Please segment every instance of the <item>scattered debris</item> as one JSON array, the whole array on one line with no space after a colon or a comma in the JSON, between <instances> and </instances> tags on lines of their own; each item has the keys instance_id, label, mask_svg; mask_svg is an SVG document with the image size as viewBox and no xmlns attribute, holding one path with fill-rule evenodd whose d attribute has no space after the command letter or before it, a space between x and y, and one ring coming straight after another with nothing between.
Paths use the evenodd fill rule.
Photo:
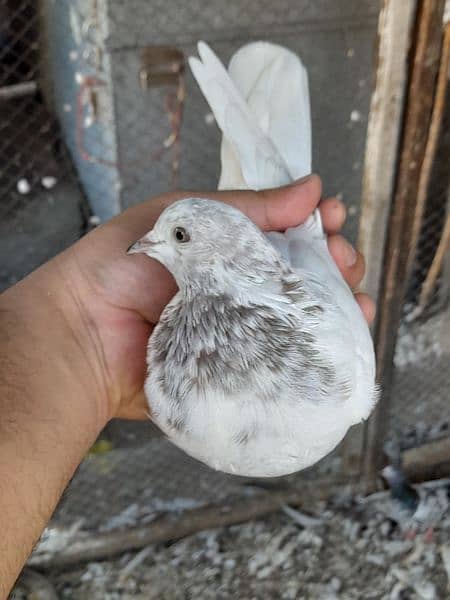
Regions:
<instances>
[{"instance_id":1,"label":"scattered debris","mask_svg":"<svg viewBox=\"0 0 450 600\"><path fill-rule=\"evenodd\" d=\"M89 224L94 227L100 225L101 221L100 217L96 215L91 215L89 218Z\"/></svg>"},{"instance_id":2,"label":"scattered debris","mask_svg":"<svg viewBox=\"0 0 450 600\"><path fill-rule=\"evenodd\" d=\"M440 546L440 552L442 563L444 567L447 577L447 587L450 592L450 544L447 543Z\"/></svg>"},{"instance_id":3,"label":"scattered debris","mask_svg":"<svg viewBox=\"0 0 450 600\"><path fill-rule=\"evenodd\" d=\"M52 189L57 183L57 178L53 176L46 176L42 177L41 182L42 186L47 189Z\"/></svg>"},{"instance_id":4,"label":"scattered debris","mask_svg":"<svg viewBox=\"0 0 450 600\"><path fill-rule=\"evenodd\" d=\"M448 597L448 582L450 578L450 518L444 516L436 526L436 537L429 544L420 539L405 540L401 529L386 516L386 505L393 502L388 490L361 499L350 498L345 504L338 498L327 503L309 506L318 517L312 517L285 505L280 512L241 524L204 531L168 544L148 545L137 553L128 552L116 559L90 563L84 567L50 571L49 578L60 598L100 600L146 600L199 598L203 600L241 598L291 599L308 598L358 600L362 598L401 600L435 600ZM131 505L115 519L120 527L156 508L150 494L148 506ZM185 499L176 499L171 503L159 501L159 509L186 509ZM438 489L443 482L429 482L418 489ZM304 528L309 519L320 521L322 527Z\"/></svg>"},{"instance_id":5,"label":"scattered debris","mask_svg":"<svg viewBox=\"0 0 450 600\"><path fill-rule=\"evenodd\" d=\"M350 116L351 123L352 122L359 122L362 120L362 116L360 111L356 110L352 110Z\"/></svg>"},{"instance_id":6,"label":"scattered debris","mask_svg":"<svg viewBox=\"0 0 450 600\"><path fill-rule=\"evenodd\" d=\"M323 520L318 518L312 517L292 508L284 503L281 507L282 511L288 516L295 522L301 526L305 528L317 527L323 525Z\"/></svg>"},{"instance_id":7,"label":"scattered debris","mask_svg":"<svg viewBox=\"0 0 450 600\"><path fill-rule=\"evenodd\" d=\"M132 572L140 566L154 550L152 545L142 549L136 554L127 564L118 578L118 581L121 585L132 573Z\"/></svg>"},{"instance_id":8,"label":"scattered debris","mask_svg":"<svg viewBox=\"0 0 450 600\"><path fill-rule=\"evenodd\" d=\"M58 600L58 596L54 587L47 577L33 570L26 568L22 573L18 582L14 595L10 600L18 600L21 596L25 599L36 600Z\"/></svg>"},{"instance_id":9,"label":"scattered debris","mask_svg":"<svg viewBox=\"0 0 450 600\"><path fill-rule=\"evenodd\" d=\"M430 357L440 358L447 349L442 347L440 341L443 337L439 334L443 327L450 332L449 319L447 318L443 319L442 315L437 315L422 323L419 322L412 325L403 324L400 326L394 361L397 368L403 368L409 365L423 362L426 358ZM412 313L412 307L405 306L405 313Z\"/></svg>"},{"instance_id":10,"label":"scattered debris","mask_svg":"<svg viewBox=\"0 0 450 600\"><path fill-rule=\"evenodd\" d=\"M20 194L24 195L28 194L31 190L31 186L29 182L26 178L22 178L17 181L17 190Z\"/></svg>"}]
</instances>

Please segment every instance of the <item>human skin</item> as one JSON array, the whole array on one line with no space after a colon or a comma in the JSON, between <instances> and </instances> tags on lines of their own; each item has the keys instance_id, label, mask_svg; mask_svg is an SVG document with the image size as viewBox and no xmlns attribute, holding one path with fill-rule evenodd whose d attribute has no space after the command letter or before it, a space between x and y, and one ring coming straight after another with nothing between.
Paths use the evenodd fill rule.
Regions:
<instances>
[{"instance_id":1,"label":"human skin","mask_svg":"<svg viewBox=\"0 0 450 600\"><path fill-rule=\"evenodd\" d=\"M111 418L146 419L150 410L142 391L146 368L145 359L147 341L164 307L176 291L175 283L169 274L159 263L144 256L128 257L125 252L128 246L150 230L161 212L171 202L186 196L207 197L230 203L244 212L263 230L281 230L302 223L318 204L321 196L320 178L312 176L284 188L260 192L170 193L131 208L89 234L0 296L0 523L0 598L5 598L50 517L75 470L104 426ZM332 198L321 202L320 209L330 251L343 275L353 289L358 285L364 275L364 260L338 233L345 219L345 209L338 200ZM368 322L374 318L374 303L364 294L355 294Z\"/></svg>"}]
</instances>

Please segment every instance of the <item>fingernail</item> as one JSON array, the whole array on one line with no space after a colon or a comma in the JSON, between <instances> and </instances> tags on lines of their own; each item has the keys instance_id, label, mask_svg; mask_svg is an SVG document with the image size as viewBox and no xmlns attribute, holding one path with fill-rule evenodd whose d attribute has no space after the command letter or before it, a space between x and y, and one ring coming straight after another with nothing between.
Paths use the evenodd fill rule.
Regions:
<instances>
[{"instance_id":1,"label":"fingernail","mask_svg":"<svg viewBox=\"0 0 450 600\"><path fill-rule=\"evenodd\" d=\"M347 242L345 242L344 251L344 260L347 267L351 267L354 266L357 260L357 254L355 250L352 245Z\"/></svg>"}]
</instances>

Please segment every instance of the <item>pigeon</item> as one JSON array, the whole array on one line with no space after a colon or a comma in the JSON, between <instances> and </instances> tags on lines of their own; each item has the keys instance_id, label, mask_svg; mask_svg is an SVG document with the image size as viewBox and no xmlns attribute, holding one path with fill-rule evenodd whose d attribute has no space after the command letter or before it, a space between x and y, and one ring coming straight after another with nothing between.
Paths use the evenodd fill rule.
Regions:
<instances>
[{"instance_id":1,"label":"pigeon","mask_svg":"<svg viewBox=\"0 0 450 600\"><path fill-rule=\"evenodd\" d=\"M162 212L152 230L130 247L128 253L143 253L161 263L173 274L179 290L165 308L149 340L147 356L148 372L145 387L151 418L175 445L214 469L238 475L261 478L286 475L311 466L333 450L351 426L368 418L377 399L374 350L370 332L360 309L329 253L318 211L297 227L264 235L242 212L220 201L188 197L175 202ZM206 43L199 43L200 60L191 58L191 68L212 110L222 133L220 188L261 189L285 184L311 172L311 130L307 73L298 57L287 49L264 42L256 42L241 48L231 60L229 73Z\"/></svg>"},{"instance_id":2,"label":"pigeon","mask_svg":"<svg viewBox=\"0 0 450 600\"><path fill-rule=\"evenodd\" d=\"M380 473L390 487L392 503L387 512L389 517L396 523L407 538L414 539L418 533L424 533L424 541L432 541L434 528L450 509L449 486L440 486L428 488L424 487L415 488L410 484L401 468L393 465L387 465Z\"/></svg>"}]
</instances>

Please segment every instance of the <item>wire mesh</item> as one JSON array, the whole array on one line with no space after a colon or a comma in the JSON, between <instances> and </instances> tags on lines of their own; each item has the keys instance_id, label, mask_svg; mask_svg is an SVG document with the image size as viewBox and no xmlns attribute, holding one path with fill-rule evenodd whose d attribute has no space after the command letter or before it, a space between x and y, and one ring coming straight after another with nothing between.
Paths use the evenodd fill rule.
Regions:
<instances>
[{"instance_id":1,"label":"wire mesh","mask_svg":"<svg viewBox=\"0 0 450 600\"><path fill-rule=\"evenodd\" d=\"M40 23L37 3L27 0L15 2L10 0L0 0L0 218L22 204L26 198L30 199L34 193L41 194L53 187L61 175L68 176L71 168L57 121L45 102L39 83L42 79L42 62L44 58L40 52Z\"/></svg>"},{"instance_id":2,"label":"wire mesh","mask_svg":"<svg viewBox=\"0 0 450 600\"><path fill-rule=\"evenodd\" d=\"M192 77L182 69L184 58L169 63L180 71L169 71L168 81L154 86L154 72L146 73L148 53L175 48L184 57L194 53L196 40L206 38L226 63L238 47L251 40L261 38L288 46L301 55L309 71L312 102L314 168L323 176L326 194L340 194L348 206L347 234L355 240L358 222L362 163L372 82L373 57L379 0L349 0L338 3L331 0L274 3L263 0L242 3L169 1L161 2L102 0L0 0L0 219L63 185L66 196L71 186L88 201L93 214L102 221L130 205L174 187L205 190L217 187L220 137L215 122ZM175 496L203 502L242 490L234 481L197 465L148 430L131 449L117 447L117 437L111 436L112 451L103 456L89 458L81 467L55 518L55 522L68 524L84 516L86 528L97 529L136 501L143 516L150 501L149 488L157 498ZM338 472L341 460L337 452L321 468L327 471Z\"/></svg>"},{"instance_id":3,"label":"wire mesh","mask_svg":"<svg viewBox=\"0 0 450 600\"><path fill-rule=\"evenodd\" d=\"M313 100L314 166L322 172L326 192L342 194L350 206L347 232L356 237L359 202L361 167L371 83L367 68L372 59L374 33L379 2L375 0L315 3L304 1L295 6L287 2L282 7L260 0L253 0L243 8L238 4L183 2L156 3L85 0L53 2L49 0L0 0L3 33L0 60L3 64L0 79L0 122L5 129L4 144L0 149L0 216L12 209L42 183L76 176L93 211L103 220L132 204L174 187L210 189L216 187L219 167L219 134L208 108L190 74L166 85L143 84L143 49L157 49L168 45L178 49L186 56L195 52L195 41L205 36L226 63L238 46L254 38L267 38L286 45L299 52L309 67ZM33 152L27 154L26 147L35 138L45 150L37 163ZM9 85L34 84L22 90L27 96L18 100ZM332 74L334 94L323 94L329 83ZM18 123L10 118L10 110L17 114ZM27 139L25 145L16 130L20 130ZM335 143L327 143L331 132ZM45 129L40 138L37 130Z\"/></svg>"},{"instance_id":4,"label":"wire mesh","mask_svg":"<svg viewBox=\"0 0 450 600\"><path fill-rule=\"evenodd\" d=\"M450 83L447 83L440 133L433 164L429 188L421 225L419 241L411 273L395 355L395 370L389 426L388 444L393 444L398 448L408 448L450 435L450 372L448 368L450 357L450 310L449 306L450 274L450 258L448 248L426 302L422 293L444 231L450 208L450 173L449 169L450 145Z\"/></svg>"},{"instance_id":5,"label":"wire mesh","mask_svg":"<svg viewBox=\"0 0 450 600\"><path fill-rule=\"evenodd\" d=\"M449 275L448 270L440 273L426 306L420 307L420 296L424 282L430 268L441 238L449 208L450 171L448 167L450 154L450 85L448 85L446 95L440 134L431 175L430 184L422 222L417 250L408 288L404 311L404 317L407 321L412 320L419 315L423 318L425 314L430 314L444 306L449 296Z\"/></svg>"}]
</instances>

